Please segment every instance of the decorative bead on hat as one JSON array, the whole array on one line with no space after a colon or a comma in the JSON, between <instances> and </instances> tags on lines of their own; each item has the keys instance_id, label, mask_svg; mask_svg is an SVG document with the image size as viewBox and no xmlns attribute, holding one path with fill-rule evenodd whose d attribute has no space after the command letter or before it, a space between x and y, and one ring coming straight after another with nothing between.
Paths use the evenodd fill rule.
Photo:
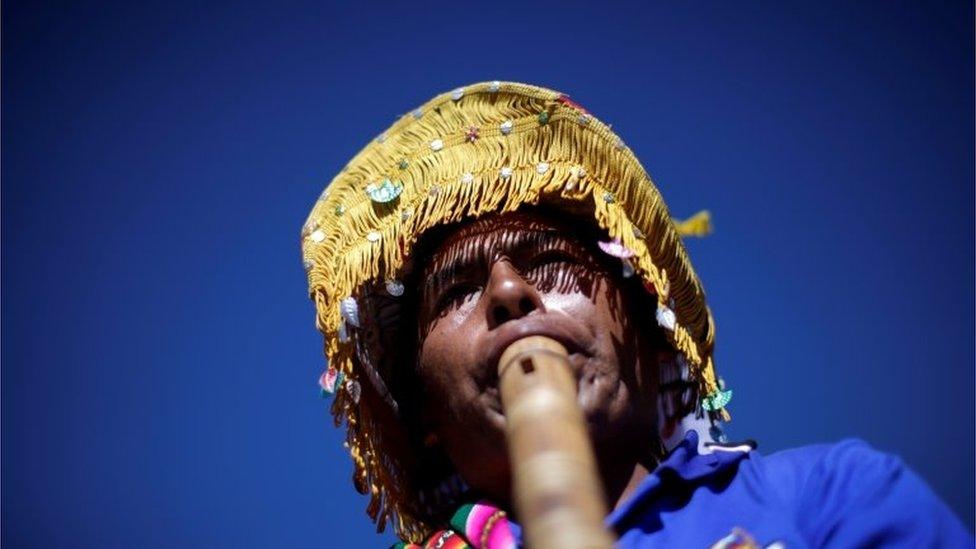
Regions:
<instances>
[{"instance_id":1,"label":"decorative bead on hat","mask_svg":"<svg viewBox=\"0 0 976 549\"><path fill-rule=\"evenodd\" d=\"M562 93L532 85L493 81L460 87L436 97L399 118L352 159L330 183L314 205L301 234L302 255L329 366L320 381L323 391L334 395L332 410L337 422L347 421L346 443L355 463L354 485L371 496L367 511L381 529L391 521L401 538L419 541L434 528L406 479L401 459L384 444L382 399L367 398L374 393L386 398L383 382L368 363L370 341L363 320L363 300L372 291L394 301L412 290L401 282L416 241L430 228L494 213L510 212L526 205L545 205L590 218L609 235L600 248L621 260L625 276L639 276L658 302L655 318L669 342L687 363L691 380L698 387L698 410L715 420L726 420L731 390L720 389L713 366L714 324L700 283L680 237L705 234L711 229L707 211L681 223L673 220L654 182L625 143L606 125Z\"/></svg>"}]
</instances>

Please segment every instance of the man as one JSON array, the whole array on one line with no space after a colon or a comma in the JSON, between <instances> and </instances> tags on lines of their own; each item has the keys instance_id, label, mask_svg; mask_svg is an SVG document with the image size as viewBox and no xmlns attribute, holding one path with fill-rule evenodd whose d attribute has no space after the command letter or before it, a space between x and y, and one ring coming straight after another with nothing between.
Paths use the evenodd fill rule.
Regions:
<instances>
[{"instance_id":1,"label":"man","mask_svg":"<svg viewBox=\"0 0 976 549\"><path fill-rule=\"evenodd\" d=\"M727 444L719 427L732 394L715 375L712 359L715 327L701 287L679 237L707 232L707 216L675 225L654 183L614 132L561 93L522 84L491 82L464 87L437 97L403 117L353 159L323 192L302 232L302 249L330 366L320 380L324 392L334 393L333 414L348 422L347 443L355 464L354 485L372 497L367 511L381 529L390 520L404 541L440 547L510 547L521 543L521 529L514 511L496 364L507 345L526 335L546 335L567 347L610 516L605 521L623 546L672 546L973 545L969 534L923 483L899 461L853 441L761 456L751 443Z\"/></svg>"}]
</instances>

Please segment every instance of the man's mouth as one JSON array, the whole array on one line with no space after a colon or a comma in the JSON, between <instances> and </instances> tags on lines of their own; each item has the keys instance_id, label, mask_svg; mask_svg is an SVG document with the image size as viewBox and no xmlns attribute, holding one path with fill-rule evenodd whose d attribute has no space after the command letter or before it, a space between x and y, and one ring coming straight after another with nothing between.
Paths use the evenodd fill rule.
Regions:
<instances>
[{"instance_id":1,"label":"man's mouth","mask_svg":"<svg viewBox=\"0 0 976 549\"><path fill-rule=\"evenodd\" d=\"M504 412L501 400L497 369L494 369L482 391L483 396L489 408L500 415L504 417ZM582 385L585 379L583 375L585 363L590 359L587 354L580 352L572 352L568 357L569 367L577 383L577 394L582 391Z\"/></svg>"},{"instance_id":2,"label":"man's mouth","mask_svg":"<svg viewBox=\"0 0 976 549\"><path fill-rule=\"evenodd\" d=\"M483 372L488 374L489 386L496 387L498 382L497 375L498 363L504 351L514 342L529 336L544 336L557 341L565 347L571 358L570 363L574 376L578 378L579 372L577 367L580 361L571 359L573 355L583 354L587 351L585 342L589 340L588 334L580 328L561 318L548 315L526 317L526 318L506 323L499 327L490 334L487 342L484 357L480 366Z\"/></svg>"},{"instance_id":3,"label":"man's mouth","mask_svg":"<svg viewBox=\"0 0 976 549\"><path fill-rule=\"evenodd\" d=\"M507 323L498 328L491 334L485 346L486 350L479 366L482 382L482 392L485 403L491 411L498 414L497 420L504 422L504 413L499 390L498 363L503 352L514 342L529 336L544 336L556 340L565 347L568 353L568 365L572 375L578 384L582 382L584 366L593 354L591 338L582 326L577 326L571 321L557 316L541 315Z\"/></svg>"}]
</instances>

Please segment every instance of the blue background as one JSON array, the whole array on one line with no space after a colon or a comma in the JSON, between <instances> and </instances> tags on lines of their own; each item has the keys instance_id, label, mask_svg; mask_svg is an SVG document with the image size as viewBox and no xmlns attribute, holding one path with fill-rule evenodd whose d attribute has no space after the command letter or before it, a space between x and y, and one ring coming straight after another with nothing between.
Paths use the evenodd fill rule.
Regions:
<instances>
[{"instance_id":1,"label":"blue background","mask_svg":"<svg viewBox=\"0 0 976 549\"><path fill-rule=\"evenodd\" d=\"M903 456L972 528L974 505L974 259L973 12L972 3L845 3L650 6L629 4L454 2L424 9L417 3L302 4L56 3L3 2L2 127L2 540L5 547L307 547L388 543L392 536L376 537L350 482L351 468L315 383L324 363L297 248L300 226L320 190L357 150L405 111L456 85L498 78L536 83L565 91L615 128L645 163L678 217L710 207L717 233L689 246L718 320L717 366L734 390L732 436L757 438L764 452L854 435Z\"/></svg>"}]
</instances>

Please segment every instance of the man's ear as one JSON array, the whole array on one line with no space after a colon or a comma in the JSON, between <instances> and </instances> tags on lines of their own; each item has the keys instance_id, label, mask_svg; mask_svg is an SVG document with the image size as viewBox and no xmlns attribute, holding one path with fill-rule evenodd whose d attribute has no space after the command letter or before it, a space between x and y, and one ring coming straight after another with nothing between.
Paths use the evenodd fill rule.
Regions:
<instances>
[{"instance_id":1,"label":"man's ear","mask_svg":"<svg viewBox=\"0 0 976 549\"><path fill-rule=\"evenodd\" d=\"M429 436L439 437L440 424L439 420L440 416L434 408L430 399L421 399L419 406L419 423L418 427L420 431L418 434L424 442L426 447Z\"/></svg>"},{"instance_id":2,"label":"man's ear","mask_svg":"<svg viewBox=\"0 0 976 549\"><path fill-rule=\"evenodd\" d=\"M656 296L648 292L642 285L632 284L627 287L628 292L626 296L629 306L626 312L630 317L637 342L636 347L641 370L636 375L642 395L656 405L657 395L660 389L662 365L673 363L676 357L676 352L665 337L654 317L657 303Z\"/></svg>"},{"instance_id":3,"label":"man's ear","mask_svg":"<svg viewBox=\"0 0 976 549\"><path fill-rule=\"evenodd\" d=\"M439 415L431 399L425 397L426 391L422 379L423 367L420 356L422 346L418 337L413 363L409 365L411 389L411 397L414 401L412 407L415 424L410 427L415 431L412 435L416 441L422 442L425 447L429 447L427 444L429 436L439 437L439 430L440 422Z\"/></svg>"}]
</instances>

